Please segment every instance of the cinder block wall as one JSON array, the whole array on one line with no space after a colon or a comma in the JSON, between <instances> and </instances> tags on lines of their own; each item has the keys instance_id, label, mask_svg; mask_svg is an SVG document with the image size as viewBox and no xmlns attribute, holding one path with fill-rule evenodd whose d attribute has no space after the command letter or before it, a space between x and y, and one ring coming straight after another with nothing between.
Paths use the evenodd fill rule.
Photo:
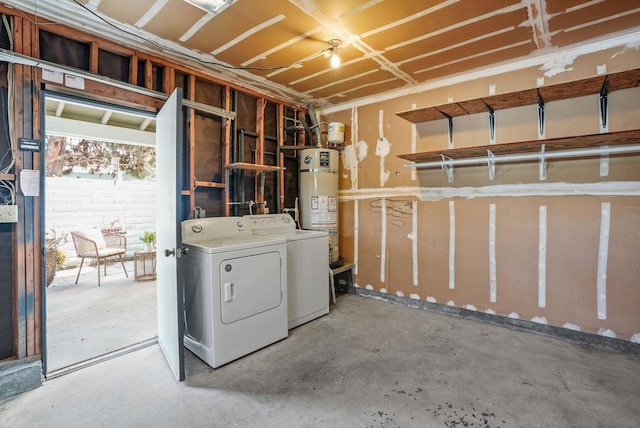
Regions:
<instances>
[{"instance_id":1,"label":"cinder block wall","mask_svg":"<svg viewBox=\"0 0 640 428\"><path fill-rule=\"evenodd\" d=\"M45 181L45 231L55 229L57 234L85 228L100 227L109 227L115 220L117 226L122 226L126 232L128 242L127 255L132 257L133 251L142 249L144 245L139 238L144 231L155 230L156 184L155 180L133 180L129 181L119 180L115 182L111 180L87 179L66 177L47 177ZM66 253L69 263L75 259L75 252L70 236L68 242L60 248Z\"/></svg>"}]
</instances>

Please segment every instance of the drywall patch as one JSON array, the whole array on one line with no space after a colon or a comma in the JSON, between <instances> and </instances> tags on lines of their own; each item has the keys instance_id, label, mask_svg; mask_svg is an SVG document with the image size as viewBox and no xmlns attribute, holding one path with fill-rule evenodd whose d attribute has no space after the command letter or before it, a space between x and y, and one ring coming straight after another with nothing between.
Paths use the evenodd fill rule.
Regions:
<instances>
[{"instance_id":1,"label":"drywall patch","mask_svg":"<svg viewBox=\"0 0 640 428\"><path fill-rule=\"evenodd\" d=\"M456 306L454 301L450 300L452 301L447 302L447 306Z\"/></svg>"},{"instance_id":2,"label":"drywall patch","mask_svg":"<svg viewBox=\"0 0 640 428\"><path fill-rule=\"evenodd\" d=\"M568 323L568 322L564 324L563 327L564 328L576 331L581 331L581 327L579 325L572 323Z\"/></svg>"},{"instance_id":3,"label":"drywall patch","mask_svg":"<svg viewBox=\"0 0 640 428\"><path fill-rule=\"evenodd\" d=\"M544 72L544 76L549 78L564 72L573 70L572 66L574 61L579 55L574 52L568 52L562 55L557 55L550 58L544 63L540 66L539 70Z\"/></svg>"},{"instance_id":4,"label":"drywall patch","mask_svg":"<svg viewBox=\"0 0 640 428\"><path fill-rule=\"evenodd\" d=\"M485 310L485 313L491 315L495 315L497 314L496 311L493 310L489 308Z\"/></svg>"},{"instance_id":5,"label":"drywall patch","mask_svg":"<svg viewBox=\"0 0 640 428\"><path fill-rule=\"evenodd\" d=\"M437 302L436 298L432 296L428 296L426 299L427 302L433 303L437 303Z\"/></svg>"},{"instance_id":6,"label":"drywall patch","mask_svg":"<svg viewBox=\"0 0 640 428\"><path fill-rule=\"evenodd\" d=\"M384 294L388 294L388 290L386 288L382 288L378 291L380 291L380 293Z\"/></svg>"},{"instance_id":7,"label":"drywall patch","mask_svg":"<svg viewBox=\"0 0 640 428\"><path fill-rule=\"evenodd\" d=\"M380 280L383 284L385 282L386 252L386 240L387 236L386 229L387 220L386 215L386 199L382 197L381 202L381 237L380 272Z\"/></svg>"},{"instance_id":8,"label":"drywall patch","mask_svg":"<svg viewBox=\"0 0 640 428\"><path fill-rule=\"evenodd\" d=\"M418 213L418 206L417 201L412 201L412 230L408 237L412 243L412 255L413 285L418 287L418 244L417 235Z\"/></svg>"},{"instance_id":9,"label":"drywall patch","mask_svg":"<svg viewBox=\"0 0 640 428\"><path fill-rule=\"evenodd\" d=\"M477 311L477 309L474 305L470 304L468 304L463 307L468 310Z\"/></svg>"},{"instance_id":10,"label":"drywall patch","mask_svg":"<svg viewBox=\"0 0 640 428\"><path fill-rule=\"evenodd\" d=\"M449 201L449 224L450 228L449 235L449 289L455 289L455 201Z\"/></svg>"},{"instance_id":11,"label":"drywall patch","mask_svg":"<svg viewBox=\"0 0 640 428\"><path fill-rule=\"evenodd\" d=\"M640 196L640 181L610 181L608 182L584 183L565 183L561 182L545 183L535 183L473 187L398 187L388 188L346 189L340 191L340 202L387 197L415 197L422 201L439 201L445 199L462 198L469 199L493 197L514 197L589 196Z\"/></svg>"},{"instance_id":12,"label":"drywall patch","mask_svg":"<svg viewBox=\"0 0 640 428\"><path fill-rule=\"evenodd\" d=\"M612 59L616 58L619 55L625 54L628 50L640 50L640 41L632 41L628 43L622 48L622 49L612 55L611 58Z\"/></svg>"},{"instance_id":13,"label":"drywall patch","mask_svg":"<svg viewBox=\"0 0 640 428\"><path fill-rule=\"evenodd\" d=\"M415 123L411 123L411 153L416 153L417 147L417 124ZM410 173L411 171L411 180L413 181L417 180L417 171L415 167L412 167ZM415 103L411 105L411 109L414 110L418 107Z\"/></svg>"},{"instance_id":14,"label":"drywall patch","mask_svg":"<svg viewBox=\"0 0 640 428\"><path fill-rule=\"evenodd\" d=\"M508 318L515 319L520 319L520 317L518 313L512 312L508 315Z\"/></svg>"},{"instance_id":15,"label":"drywall patch","mask_svg":"<svg viewBox=\"0 0 640 428\"><path fill-rule=\"evenodd\" d=\"M383 187L386 183L390 175L389 171L385 169L385 158L390 152L391 144L388 139L384 137L384 111L379 109L379 137L377 141L376 148L376 156L380 156L380 187Z\"/></svg>"},{"instance_id":16,"label":"drywall patch","mask_svg":"<svg viewBox=\"0 0 640 428\"><path fill-rule=\"evenodd\" d=\"M546 11L546 2L543 0L534 1L526 1L528 20L518 25L521 27L527 27L531 29L533 40L538 50L551 47L551 35L548 26L548 19L554 16L554 15L549 16Z\"/></svg>"},{"instance_id":17,"label":"drywall patch","mask_svg":"<svg viewBox=\"0 0 640 428\"><path fill-rule=\"evenodd\" d=\"M372 285L371 284L367 284L365 288L368 290L372 290L373 291L374 289Z\"/></svg>"},{"instance_id":18,"label":"drywall patch","mask_svg":"<svg viewBox=\"0 0 640 428\"><path fill-rule=\"evenodd\" d=\"M548 324L547 318L543 317L533 316L535 317L532 317L531 321L534 322L541 324Z\"/></svg>"},{"instance_id":19,"label":"drywall patch","mask_svg":"<svg viewBox=\"0 0 640 428\"><path fill-rule=\"evenodd\" d=\"M489 206L489 264L490 286L490 302L495 303L497 298L497 282L496 275L497 277L496 269L497 271L496 262L496 204L492 203Z\"/></svg>"},{"instance_id":20,"label":"drywall patch","mask_svg":"<svg viewBox=\"0 0 640 428\"><path fill-rule=\"evenodd\" d=\"M640 343L640 333L636 333L631 336L630 341L634 343Z\"/></svg>"},{"instance_id":21,"label":"drywall patch","mask_svg":"<svg viewBox=\"0 0 640 428\"><path fill-rule=\"evenodd\" d=\"M617 336L615 332L609 329L601 328L600 328L598 332L599 335L612 338L617 338Z\"/></svg>"},{"instance_id":22,"label":"drywall patch","mask_svg":"<svg viewBox=\"0 0 640 428\"><path fill-rule=\"evenodd\" d=\"M546 308L546 270L547 236L547 207L543 205L539 207L539 231L538 266L538 304L539 308Z\"/></svg>"},{"instance_id":23,"label":"drywall patch","mask_svg":"<svg viewBox=\"0 0 640 428\"><path fill-rule=\"evenodd\" d=\"M411 295L410 293L410 298L416 300L420 300L420 296L418 294L412 293Z\"/></svg>"},{"instance_id":24,"label":"drywall patch","mask_svg":"<svg viewBox=\"0 0 640 428\"><path fill-rule=\"evenodd\" d=\"M358 275L358 264L359 242L359 203L357 199L354 202L354 254L355 274Z\"/></svg>"},{"instance_id":25,"label":"drywall patch","mask_svg":"<svg viewBox=\"0 0 640 428\"><path fill-rule=\"evenodd\" d=\"M606 285L609 235L611 207L609 202L603 202L601 205L601 218L600 237L598 258L597 279L597 318L602 320L607 319L607 315L606 300L607 296Z\"/></svg>"},{"instance_id":26,"label":"drywall patch","mask_svg":"<svg viewBox=\"0 0 640 428\"><path fill-rule=\"evenodd\" d=\"M401 291L397 291L396 294L399 297L404 297L404 293Z\"/></svg>"},{"instance_id":27,"label":"drywall patch","mask_svg":"<svg viewBox=\"0 0 640 428\"><path fill-rule=\"evenodd\" d=\"M345 171L343 177L347 177L349 174L346 173L348 170L350 174L351 180L351 188L353 189L357 188L357 169L358 159L357 161L355 146L353 145L347 145L343 150L341 154L342 164Z\"/></svg>"}]
</instances>

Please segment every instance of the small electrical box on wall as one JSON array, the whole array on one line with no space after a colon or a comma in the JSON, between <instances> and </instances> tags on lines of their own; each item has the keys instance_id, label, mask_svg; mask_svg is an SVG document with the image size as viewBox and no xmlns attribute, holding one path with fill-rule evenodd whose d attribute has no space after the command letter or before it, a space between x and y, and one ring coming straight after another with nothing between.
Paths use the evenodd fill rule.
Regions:
<instances>
[{"instance_id":1,"label":"small electrical box on wall","mask_svg":"<svg viewBox=\"0 0 640 428\"><path fill-rule=\"evenodd\" d=\"M18 219L18 205L0 205L0 223L17 223Z\"/></svg>"}]
</instances>

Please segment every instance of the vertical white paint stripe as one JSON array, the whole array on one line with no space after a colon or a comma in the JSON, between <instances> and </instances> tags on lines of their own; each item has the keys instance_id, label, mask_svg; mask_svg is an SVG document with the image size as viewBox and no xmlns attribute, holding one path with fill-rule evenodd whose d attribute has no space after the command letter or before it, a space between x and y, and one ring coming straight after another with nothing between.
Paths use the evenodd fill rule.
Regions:
<instances>
[{"instance_id":1,"label":"vertical white paint stripe","mask_svg":"<svg viewBox=\"0 0 640 428\"><path fill-rule=\"evenodd\" d=\"M359 241L359 201L354 199L354 256L355 274L358 275L358 263Z\"/></svg>"},{"instance_id":2,"label":"vertical white paint stripe","mask_svg":"<svg viewBox=\"0 0 640 428\"><path fill-rule=\"evenodd\" d=\"M418 202L414 200L412 203L412 247L413 269L413 285L418 287L418 242L417 238L418 220Z\"/></svg>"},{"instance_id":3,"label":"vertical white paint stripe","mask_svg":"<svg viewBox=\"0 0 640 428\"><path fill-rule=\"evenodd\" d=\"M385 281L385 276L386 254L386 225L387 221L386 216L386 199L382 197L381 202L381 249L380 260L381 264L380 269L380 279L383 284Z\"/></svg>"},{"instance_id":4,"label":"vertical white paint stripe","mask_svg":"<svg viewBox=\"0 0 640 428\"><path fill-rule=\"evenodd\" d=\"M417 124L413 123L411 125L411 153L416 153L417 147ZM417 171L415 167L414 167L412 168L411 169L411 180L415 181L417 178ZM415 110L417 106L414 102L414 104L411 104L411 110Z\"/></svg>"},{"instance_id":5,"label":"vertical white paint stripe","mask_svg":"<svg viewBox=\"0 0 640 428\"><path fill-rule=\"evenodd\" d=\"M450 228L449 239L449 289L455 289L455 201L449 201L449 224Z\"/></svg>"},{"instance_id":6,"label":"vertical white paint stripe","mask_svg":"<svg viewBox=\"0 0 640 428\"><path fill-rule=\"evenodd\" d=\"M597 317L602 320L607 319L606 304L606 278L607 272L608 250L611 210L610 203L606 202L601 204L601 215L600 238L598 258L597 281Z\"/></svg>"},{"instance_id":7,"label":"vertical white paint stripe","mask_svg":"<svg viewBox=\"0 0 640 428\"><path fill-rule=\"evenodd\" d=\"M538 305L541 309L546 307L546 264L547 242L547 207L543 205L539 207L539 241L538 264Z\"/></svg>"},{"instance_id":8,"label":"vertical white paint stripe","mask_svg":"<svg viewBox=\"0 0 640 428\"><path fill-rule=\"evenodd\" d=\"M359 239L359 200L354 200L354 256L355 274L358 275L358 261ZM352 108L352 145L355 147L359 137L358 135L359 131L358 112L357 106ZM352 178L355 173L356 178L352 185L356 190L358 187L358 162L356 162L352 170Z\"/></svg>"},{"instance_id":9,"label":"vertical white paint stripe","mask_svg":"<svg viewBox=\"0 0 640 428\"><path fill-rule=\"evenodd\" d=\"M600 158L600 175L601 177L605 177L609 175L609 155L607 154L602 154ZM602 148L607 148L610 146L606 145L603 145Z\"/></svg>"},{"instance_id":10,"label":"vertical white paint stripe","mask_svg":"<svg viewBox=\"0 0 640 428\"><path fill-rule=\"evenodd\" d=\"M497 293L496 268L496 241L495 243L496 235L496 206L493 202L489 207L489 265L490 287L490 302L496 302Z\"/></svg>"}]
</instances>

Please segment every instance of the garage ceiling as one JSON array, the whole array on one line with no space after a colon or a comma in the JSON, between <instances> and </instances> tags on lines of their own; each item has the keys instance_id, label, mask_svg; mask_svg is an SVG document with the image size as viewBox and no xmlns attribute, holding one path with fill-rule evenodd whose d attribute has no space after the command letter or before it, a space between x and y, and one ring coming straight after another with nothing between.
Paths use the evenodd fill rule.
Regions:
<instances>
[{"instance_id":1,"label":"garage ceiling","mask_svg":"<svg viewBox=\"0 0 640 428\"><path fill-rule=\"evenodd\" d=\"M31 13L149 51L158 52L157 44L164 48L163 56L178 57L199 68L259 91L302 103L312 102L319 106L328 107L479 69L544 55L582 44L590 44L617 36L640 32L640 3L636 0L258 0L228 0L220 11L207 12L185 0L11 0L2 2ZM337 40L342 66L334 70L323 53L330 47L329 40Z\"/></svg>"}]
</instances>

